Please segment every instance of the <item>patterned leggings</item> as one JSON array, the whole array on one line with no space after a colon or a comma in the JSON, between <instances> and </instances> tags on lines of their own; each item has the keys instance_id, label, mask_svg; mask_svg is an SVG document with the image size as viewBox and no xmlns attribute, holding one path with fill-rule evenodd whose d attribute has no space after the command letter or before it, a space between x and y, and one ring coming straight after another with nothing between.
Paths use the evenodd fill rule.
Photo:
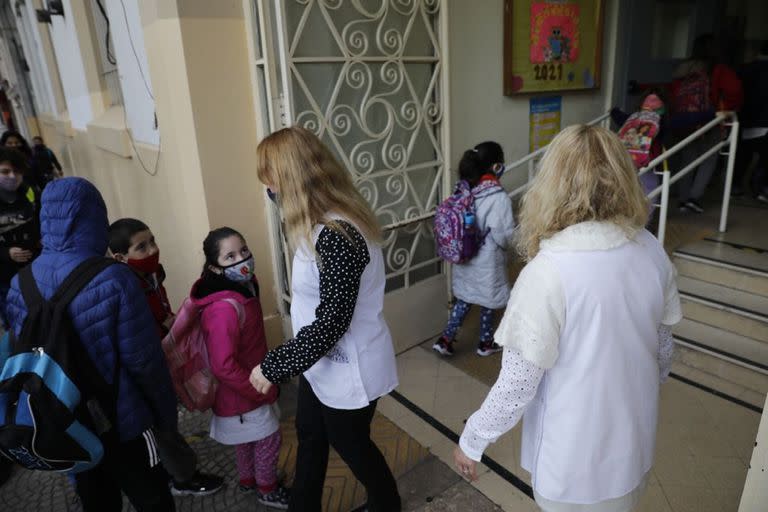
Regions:
<instances>
[{"instance_id":1,"label":"patterned leggings","mask_svg":"<svg viewBox=\"0 0 768 512\"><path fill-rule=\"evenodd\" d=\"M278 460L282 440L280 430L262 440L236 445L236 457L240 483L244 487L258 486L258 490L263 494L268 494L274 491L278 486L277 469Z\"/></svg>"},{"instance_id":2,"label":"patterned leggings","mask_svg":"<svg viewBox=\"0 0 768 512\"><path fill-rule=\"evenodd\" d=\"M458 299L456 299L447 325L442 335L447 339L453 341L466 316L471 309L472 305ZM493 341L493 332L494 310L483 307L481 307L480 330L480 342Z\"/></svg>"}]
</instances>

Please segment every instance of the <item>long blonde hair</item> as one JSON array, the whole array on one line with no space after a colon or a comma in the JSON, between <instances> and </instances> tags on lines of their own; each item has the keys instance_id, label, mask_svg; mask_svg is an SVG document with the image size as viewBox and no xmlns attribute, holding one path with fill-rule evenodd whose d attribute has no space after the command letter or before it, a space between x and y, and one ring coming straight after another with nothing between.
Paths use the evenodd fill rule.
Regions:
<instances>
[{"instance_id":1,"label":"long blonde hair","mask_svg":"<svg viewBox=\"0 0 768 512\"><path fill-rule=\"evenodd\" d=\"M525 260L530 261L539 251L541 241L550 237L568 227L586 221L608 221L620 225L630 236L644 226L648 218L649 204L640 184L636 170L626 148L615 134L601 127L582 125L575 125L565 129L553 139L541 161L538 173L522 201L518 234L518 250Z\"/></svg>"},{"instance_id":2,"label":"long blonde hair","mask_svg":"<svg viewBox=\"0 0 768 512\"><path fill-rule=\"evenodd\" d=\"M381 242L381 230L373 211L353 183L350 175L339 163L324 144L311 131L295 126L280 130L263 139L257 149L256 167L259 179L267 186L276 186L289 242L295 247L306 241L313 248L312 231L317 224L323 224L344 234L342 227L330 215L336 214L347 219L356 226L369 241Z\"/></svg>"}]
</instances>

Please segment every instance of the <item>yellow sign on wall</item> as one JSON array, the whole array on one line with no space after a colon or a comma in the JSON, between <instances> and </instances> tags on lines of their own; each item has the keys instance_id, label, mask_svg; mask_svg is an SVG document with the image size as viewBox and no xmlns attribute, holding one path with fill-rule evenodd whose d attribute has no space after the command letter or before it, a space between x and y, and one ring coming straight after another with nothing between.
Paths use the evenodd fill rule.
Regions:
<instances>
[{"instance_id":1,"label":"yellow sign on wall","mask_svg":"<svg viewBox=\"0 0 768 512\"><path fill-rule=\"evenodd\" d=\"M505 0L504 69L504 87L505 95L525 93L599 88L600 83L603 28L603 11L602 0Z\"/></svg>"},{"instance_id":2,"label":"yellow sign on wall","mask_svg":"<svg viewBox=\"0 0 768 512\"><path fill-rule=\"evenodd\" d=\"M560 132L561 126L562 97L558 96L550 97L530 98L530 131L529 135L530 147L530 152L535 151L549 144L556 135Z\"/></svg>"}]
</instances>

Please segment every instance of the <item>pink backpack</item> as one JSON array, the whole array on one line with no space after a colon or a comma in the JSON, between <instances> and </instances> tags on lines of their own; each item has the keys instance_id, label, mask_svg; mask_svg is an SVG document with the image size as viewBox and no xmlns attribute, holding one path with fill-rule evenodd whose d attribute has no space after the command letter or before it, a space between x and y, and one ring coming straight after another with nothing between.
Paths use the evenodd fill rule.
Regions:
<instances>
[{"instance_id":1,"label":"pink backpack","mask_svg":"<svg viewBox=\"0 0 768 512\"><path fill-rule=\"evenodd\" d=\"M635 113L630 116L618 132L618 136L622 141L629 152L637 169L640 169L649 163L651 159L650 153L653 142L659 131L661 118L657 112L644 110Z\"/></svg>"},{"instance_id":2,"label":"pink backpack","mask_svg":"<svg viewBox=\"0 0 768 512\"><path fill-rule=\"evenodd\" d=\"M218 383L211 372L205 336L200 320L204 308L197 306L188 297L183 303L168 334L161 342L176 393L184 406L191 411L206 411L213 406ZM236 310L241 329L245 319L245 313L242 305L234 299L221 299L231 304Z\"/></svg>"}]
</instances>

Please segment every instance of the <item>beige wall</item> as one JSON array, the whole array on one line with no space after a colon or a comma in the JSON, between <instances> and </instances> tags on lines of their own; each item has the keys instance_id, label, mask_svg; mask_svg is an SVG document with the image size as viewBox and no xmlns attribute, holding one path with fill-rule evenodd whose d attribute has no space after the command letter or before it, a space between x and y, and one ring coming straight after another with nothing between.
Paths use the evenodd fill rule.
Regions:
<instances>
[{"instance_id":1,"label":"beige wall","mask_svg":"<svg viewBox=\"0 0 768 512\"><path fill-rule=\"evenodd\" d=\"M507 97L503 95L503 0L485 0L479 1L449 0L449 50L451 141L451 168L456 169L462 153L467 149L484 140L495 140L503 146L508 163L529 153L529 95ZM606 1L604 48L601 89L594 91L562 92L562 126L592 120L607 110L612 90L617 18L617 1Z\"/></svg>"},{"instance_id":2,"label":"beige wall","mask_svg":"<svg viewBox=\"0 0 768 512\"><path fill-rule=\"evenodd\" d=\"M178 306L199 274L203 264L202 241L210 228L228 225L243 232L255 254L270 343L282 341L281 324L277 309L267 231L265 196L253 169L257 136L242 0L213 3L205 0L160 0L156 2L140 2L142 23L161 136L160 147L137 145L147 173L129 144L122 107L114 107L101 114L84 130L73 130L65 115L58 119L46 114L40 117L41 130L52 148L59 149L65 167L94 182L107 202L111 221L127 215L147 222L157 237L168 276L166 285L174 306ZM86 66L88 83L99 83L96 66ZM92 102L97 105L103 98L95 97ZM89 38L81 34L78 39L86 42ZM155 172L158 150L160 158Z\"/></svg>"}]
</instances>

